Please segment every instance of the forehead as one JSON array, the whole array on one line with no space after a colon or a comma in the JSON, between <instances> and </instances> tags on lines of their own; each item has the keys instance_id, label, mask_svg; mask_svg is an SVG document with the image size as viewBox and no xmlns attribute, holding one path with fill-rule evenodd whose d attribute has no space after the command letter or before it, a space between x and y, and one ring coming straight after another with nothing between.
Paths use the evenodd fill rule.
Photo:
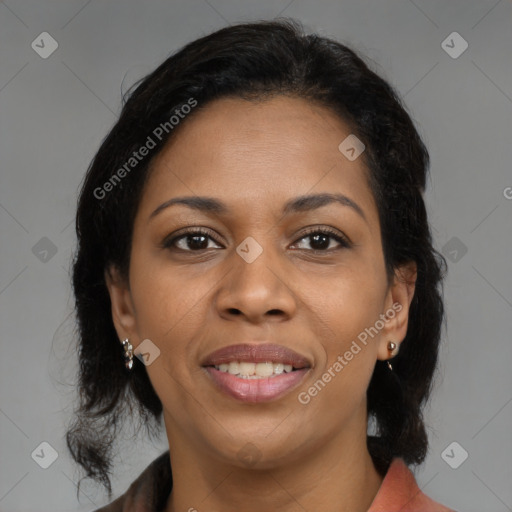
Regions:
<instances>
[{"instance_id":1,"label":"forehead","mask_svg":"<svg viewBox=\"0 0 512 512\"><path fill-rule=\"evenodd\" d=\"M368 185L367 170L361 157L351 162L340 152L338 145L351 134L350 127L329 109L303 99L281 96L261 101L249 101L236 98L223 98L210 103L187 119L153 162L150 178L143 197L141 208L147 210L173 197L196 195L215 196L235 209L260 206L260 210L283 203L291 197L319 192L342 193L352 198L366 210L375 213L375 205Z\"/></svg>"}]
</instances>

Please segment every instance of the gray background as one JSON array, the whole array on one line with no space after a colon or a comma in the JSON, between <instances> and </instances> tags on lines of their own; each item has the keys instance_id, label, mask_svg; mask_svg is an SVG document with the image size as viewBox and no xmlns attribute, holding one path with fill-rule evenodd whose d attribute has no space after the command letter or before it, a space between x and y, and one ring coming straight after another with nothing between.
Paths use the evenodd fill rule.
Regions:
<instances>
[{"instance_id":1,"label":"gray background","mask_svg":"<svg viewBox=\"0 0 512 512\"><path fill-rule=\"evenodd\" d=\"M409 1L337 1L289 0L251 2L230 0L148 1L10 0L0 3L0 227L1 231L0 316L1 341L0 374L0 512L91 510L107 502L94 485L84 484L79 504L76 499L76 485L79 475L67 452L63 434L73 406L76 363L72 344L73 326L69 270L74 240L73 218L78 187L89 162L120 111L121 83L124 89L187 42L227 24L282 15L301 19L308 29L335 38L360 50L374 69L390 81L402 95L432 155L432 177L427 198L436 245L450 261L445 290L448 326L441 351L436 387L425 414L431 443L427 460L415 473L420 487L433 498L460 511L512 511L512 345L511 341L512 275L511 269L512 155L512 4L507 1ZM152 444L141 435L125 441L116 463L114 490L117 496L167 446L165 437ZM42 469L30 455L45 440L59 455L49 469ZM58 49L44 60L30 45L45 30L58 42ZM441 43L455 30L467 41L469 48L455 59L444 50ZM444 459L460 463L463 448L470 456L455 470ZM461 41L447 41L457 52ZM453 451L442 452L454 441L458 444Z\"/></svg>"}]
</instances>

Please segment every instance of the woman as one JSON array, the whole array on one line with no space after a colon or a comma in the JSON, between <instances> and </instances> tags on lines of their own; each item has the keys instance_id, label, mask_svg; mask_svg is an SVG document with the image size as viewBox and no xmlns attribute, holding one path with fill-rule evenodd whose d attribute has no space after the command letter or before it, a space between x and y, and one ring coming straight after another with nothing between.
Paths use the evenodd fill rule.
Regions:
<instances>
[{"instance_id":1,"label":"woman","mask_svg":"<svg viewBox=\"0 0 512 512\"><path fill-rule=\"evenodd\" d=\"M431 390L443 317L441 285L446 264L433 248L423 197L429 159L427 150L394 90L350 49L328 38L304 34L298 22L287 20L233 25L190 43L144 78L128 99L118 121L101 146L85 177L77 212L78 247L73 278L80 337L80 405L66 440L75 460L110 492L112 446L123 419L137 412L150 433L163 421L170 449L150 465L124 494L101 511L314 511L449 511L421 492L408 465L423 462L429 445L421 412ZM376 435L367 433L372 421Z\"/></svg>"}]
</instances>

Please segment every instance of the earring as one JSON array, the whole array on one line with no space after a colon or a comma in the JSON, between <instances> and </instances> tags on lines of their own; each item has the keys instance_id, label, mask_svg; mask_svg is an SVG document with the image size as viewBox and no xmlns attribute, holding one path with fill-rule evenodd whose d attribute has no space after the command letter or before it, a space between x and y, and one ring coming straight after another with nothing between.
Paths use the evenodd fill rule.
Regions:
<instances>
[{"instance_id":1,"label":"earring","mask_svg":"<svg viewBox=\"0 0 512 512\"><path fill-rule=\"evenodd\" d=\"M127 337L126 339L122 341L122 343L124 351L124 355L125 365L128 370L131 370L133 366L133 347L130 343Z\"/></svg>"},{"instance_id":2,"label":"earring","mask_svg":"<svg viewBox=\"0 0 512 512\"><path fill-rule=\"evenodd\" d=\"M388 350L390 353L390 358L394 357L394 355L393 353L397 346L395 342L389 341L387 346ZM393 371L392 365L391 364L388 359L387 364L388 366L391 371Z\"/></svg>"}]
</instances>

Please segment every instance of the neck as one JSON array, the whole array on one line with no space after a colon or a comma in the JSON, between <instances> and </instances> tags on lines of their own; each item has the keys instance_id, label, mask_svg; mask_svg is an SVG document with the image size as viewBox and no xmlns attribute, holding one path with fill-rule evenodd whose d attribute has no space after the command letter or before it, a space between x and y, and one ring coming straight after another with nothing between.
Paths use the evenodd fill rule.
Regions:
<instances>
[{"instance_id":1,"label":"neck","mask_svg":"<svg viewBox=\"0 0 512 512\"><path fill-rule=\"evenodd\" d=\"M383 479L375 467L366 445L366 430L357 429L352 432L348 429L320 446L301 447L300 457L266 464L266 469L241 468L239 464L229 464L202 450L195 444L189 443L182 437L175 438L168 428L173 478L173 486L165 512L216 510L254 512L270 508L284 512L303 512L307 510L321 510L325 512L366 512L377 494ZM354 437L353 432L361 432L365 434Z\"/></svg>"}]
</instances>

